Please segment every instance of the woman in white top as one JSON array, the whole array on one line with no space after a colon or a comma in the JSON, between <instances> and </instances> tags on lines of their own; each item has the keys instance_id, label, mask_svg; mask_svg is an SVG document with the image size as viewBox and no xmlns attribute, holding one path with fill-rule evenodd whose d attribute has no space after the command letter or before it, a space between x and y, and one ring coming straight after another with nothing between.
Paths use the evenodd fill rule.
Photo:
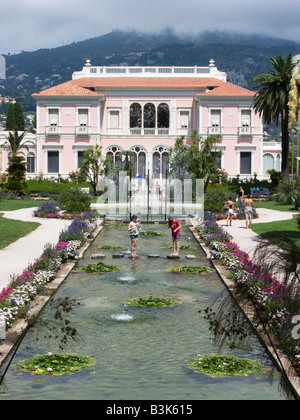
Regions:
<instances>
[{"instance_id":1,"label":"woman in white top","mask_svg":"<svg viewBox=\"0 0 300 420\"><path fill-rule=\"evenodd\" d=\"M234 212L234 202L232 201L232 197L229 197L229 200L224 204L223 209L223 211L226 207L226 213L227 217L226 221L226 225L227 227L229 222L230 226L232 225L232 219Z\"/></svg>"},{"instance_id":2,"label":"woman in white top","mask_svg":"<svg viewBox=\"0 0 300 420\"><path fill-rule=\"evenodd\" d=\"M131 218L131 220L128 226L128 231L130 232L131 244L131 257L136 258L138 258L138 255L136 254L137 242L139 234L138 230L140 226L138 222L137 224L137 216L135 215L134 214Z\"/></svg>"}]
</instances>

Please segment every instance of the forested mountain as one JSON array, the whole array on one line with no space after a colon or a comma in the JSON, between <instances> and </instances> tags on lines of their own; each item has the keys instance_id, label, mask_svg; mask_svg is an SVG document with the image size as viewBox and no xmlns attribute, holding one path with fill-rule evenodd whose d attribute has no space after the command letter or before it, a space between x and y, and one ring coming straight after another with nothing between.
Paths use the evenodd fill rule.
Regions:
<instances>
[{"instance_id":1,"label":"forested mountain","mask_svg":"<svg viewBox=\"0 0 300 420\"><path fill-rule=\"evenodd\" d=\"M300 52L300 44L291 41L252 35L246 35L230 32L205 32L192 36L179 36L170 30L155 35L133 32L114 31L109 34L64 46L50 49L41 49L36 51L10 55L6 55L7 81L0 81L0 94L13 97L22 104L24 111L35 111L35 101L31 99L31 94L71 79L73 71L81 70L86 60L90 59L93 66L127 65L131 66L138 65L144 66L155 65L207 66L211 58L215 59L215 64L219 70L227 72L228 81L251 89L250 78L256 75L263 73L269 64L269 58L278 55L285 57L290 53L293 55Z\"/></svg>"}]
</instances>

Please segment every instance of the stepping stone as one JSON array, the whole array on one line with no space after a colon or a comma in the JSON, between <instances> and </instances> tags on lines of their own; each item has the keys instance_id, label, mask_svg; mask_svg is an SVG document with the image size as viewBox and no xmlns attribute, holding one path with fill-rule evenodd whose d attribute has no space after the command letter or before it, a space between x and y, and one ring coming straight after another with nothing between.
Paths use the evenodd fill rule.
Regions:
<instances>
[{"instance_id":1,"label":"stepping stone","mask_svg":"<svg viewBox=\"0 0 300 420\"><path fill-rule=\"evenodd\" d=\"M195 255L186 255L185 258L188 259L195 259L196 258Z\"/></svg>"},{"instance_id":2,"label":"stepping stone","mask_svg":"<svg viewBox=\"0 0 300 420\"><path fill-rule=\"evenodd\" d=\"M158 258L161 256L158 254L150 254L149 253L148 258Z\"/></svg>"},{"instance_id":3,"label":"stepping stone","mask_svg":"<svg viewBox=\"0 0 300 420\"><path fill-rule=\"evenodd\" d=\"M105 259L106 257L106 255L104 254L92 254L91 257L93 259Z\"/></svg>"},{"instance_id":4,"label":"stepping stone","mask_svg":"<svg viewBox=\"0 0 300 420\"><path fill-rule=\"evenodd\" d=\"M173 256L169 255L166 257L169 259L178 259L181 257L177 256Z\"/></svg>"},{"instance_id":5,"label":"stepping stone","mask_svg":"<svg viewBox=\"0 0 300 420\"><path fill-rule=\"evenodd\" d=\"M123 254L117 253L119 254L113 254L112 257L115 258L123 258L124 256L124 254Z\"/></svg>"}]
</instances>

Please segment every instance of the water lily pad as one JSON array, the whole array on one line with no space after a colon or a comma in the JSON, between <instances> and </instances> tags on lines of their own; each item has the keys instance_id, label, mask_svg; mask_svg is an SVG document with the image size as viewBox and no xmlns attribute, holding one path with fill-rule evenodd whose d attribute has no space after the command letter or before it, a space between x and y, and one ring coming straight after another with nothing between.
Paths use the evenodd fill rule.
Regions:
<instances>
[{"instance_id":1,"label":"water lily pad","mask_svg":"<svg viewBox=\"0 0 300 420\"><path fill-rule=\"evenodd\" d=\"M176 273L187 273L192 274L209 273L214 272L214 269L210 267L202 266L184 266L182 267L175 267L168 271Z\"/></svg>"},{"instance_id":2,"label":"water lily pad","mask_svg":"<svg viewBox=\"0 0 300 420\"><path fill-rule=\"evenodd\" d=\"M96 360L88 356L79 355L73 354L50 354L39 354L27 359L22 360L18 362L15 366L16 370L22 372L27 372L33 375L41 375L58 376L66 374L71 374L93 366L97 363Z\"/></svg>"},{"instance_id":3,"label":"water lily pad","mask_svg":"<svg viewBox=\"0 0 300 420\"><path fill-rule=\"evenodd\" d=\"M130 306L139 307L158 307L173 306L177 305L182 304L182 302L172 298L161 297L151 296L152 295L148 296L137 297L127 300L126 304Z\"/></svg>"},{"instance_id":4,"label":"water lily pad","mask_svg":"<svg viewBox=\"0 0 300 420\"><path fill-rule=\"evenodd\" d=\"M73 270L75 272L82 272L92 273L97 274L95 273L100 273L117 272L121 270L122 269L118 266L114 265L109 265L103 263L103 262L99 262L95 264L90 264L86 266L78 268Z\"/></svg>"},{"instance_id":5,"label":"water lily pad","mask_svg":"<svg viewBox=\"0 0 300 420\"><path fill-rule=\"evenodd\" d=\"M217 354L201 355L199 354L190 361L187 365L188 368L208 376L215 377L242 376L247 376L250 374L256 374L266 372L266 370L262 365L260 360L251 359L243 358L233 355L215 355Z\"/></svg>"}]
</instances>

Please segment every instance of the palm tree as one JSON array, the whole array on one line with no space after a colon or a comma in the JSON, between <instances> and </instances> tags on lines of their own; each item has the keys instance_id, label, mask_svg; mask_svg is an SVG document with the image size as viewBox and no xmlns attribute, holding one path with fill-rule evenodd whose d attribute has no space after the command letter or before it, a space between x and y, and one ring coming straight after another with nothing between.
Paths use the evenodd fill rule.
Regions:
<instances>
[{"instance_id":1,"label":"palm tree","mask_svg":"<svg viewBox=\"0 0 300 420\"><path fill-rule=\"evenodd\" d=\"M259 75L252 78L251 81L257 90L257 94L254 98L253 103L254 108L263 118L264 123L269 124L274 123L278 124L280 120L281 125L282 147L282 165L281 169L283 174L284 179L288 180L289 176L289 129L288 131L289 110L288 106L290 86L290 82L294 65L292 62L292 57L290 53L286 59L286 60L280 56L269 59L274 68L267 68L268 73Z\"/></svg>"},{"instance_id":2,"label":"palm tree","mask_svg":"<svg viewBox=\"0 0 300 420\"><path fill-rule=\"evenodd\" d=\"M23 140L26 134L26 131L25 131L19 135L18 131L16 130L12 133L13 132L9 132L8 136L6 136L7 141L5 145L9 146L13 155L17 155L17 154L22 147L26 148L28 150L26 143L28 143L28 141L22 143ZM34 142L29 142L32 143Z\"/></svg>"}]
</instances>

